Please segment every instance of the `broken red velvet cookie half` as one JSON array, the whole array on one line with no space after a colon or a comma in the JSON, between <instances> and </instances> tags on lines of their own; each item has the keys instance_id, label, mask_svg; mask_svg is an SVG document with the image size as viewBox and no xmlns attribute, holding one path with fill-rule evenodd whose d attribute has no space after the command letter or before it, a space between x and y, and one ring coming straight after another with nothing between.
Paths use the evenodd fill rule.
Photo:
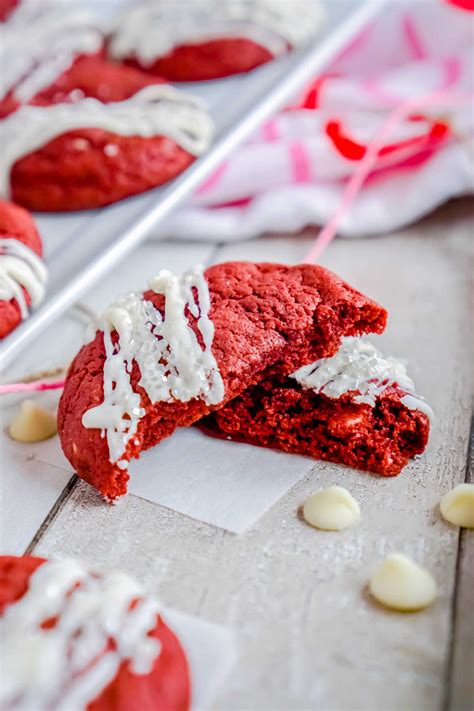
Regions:
<instances>
[{"instance_id":1,"label":"broken red velvet cookie half","mask_svg":"<svg viewBox=\"0 0 474 711\"><path fill-rule=\"evenodd\" d=\"M212 413L198 423L206 433L219 437L264 446L335 462L387 476L397 475L410 459L422 453L427 445L432 411L419 395L403 364L392 358L384 358L373 345L362 338L344 338L340 349L334 356L317 361L298 370L290 376L273 376L248 389L221 409Z\"/></svg>"},{"instance_id":2,"label":"broken red velvet cookie half","mask_svg":"<svg viewBox=\"0 0 474 711\"><path fill-rule=\"evenodd\" d=\"M111 502L127 492L128 462L173 433L176 428L190 425L258 383L271 377L284 377L319 358L331 356L338 350L342 337L383 331L386 321L386 311L323 267L308 265L294 266L238 262L214 265L205 271L196 268L179 277L161 271L144 294L130 294L120 298L105 311L94 340L82 348L69 369L58 412L58 428L63 451L78 474Z\"/></svg>"},{"instance_id":3,"label":"broken red velvet cookie half","mask_svg":"<svg viewBox=\"0 0 474 711\"><path fill-rule=\"evenodd\" d=\"M126 574L118 572L96 573L80 562L68 559L48 560L28 556L20 557L0 556L0 609L2 685L0 691L0 707L13 711L27 709L74 709L78 711L187 711L190 706L191 689L187 659L180 642L161 617L159 603L145 593L141 586Z\"/></svg>"}]
</instances>

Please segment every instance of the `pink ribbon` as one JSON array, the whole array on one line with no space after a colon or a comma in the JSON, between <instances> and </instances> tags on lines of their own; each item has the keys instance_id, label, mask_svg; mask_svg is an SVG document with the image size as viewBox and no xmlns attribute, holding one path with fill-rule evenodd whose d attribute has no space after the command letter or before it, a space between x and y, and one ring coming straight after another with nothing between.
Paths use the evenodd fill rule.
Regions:
<instances>
[{"instance_id":1,"label":"pink ribbon","mask_svg":"<svg viewBox=\"0 0 474 711\"><path fill-rule=\"evenodd\" d=\"M436 91L418 99L400 103L389 115L371 142L367 145L367 149L363 157L358 164L346 186L342 199L332 218L323 227L305 258L303 263L312 263L316 262L335 236L342 220L349 210L368 177L376 165L381 151L394 128L402 121L415 111L427 106L456 106L471 103L474 97L472 94L466 95L456 95L443 91Z\"/></svg>"},{"instance_id":2,"label":"pink ribbon","mask_svg":"<svg viewBox=\"0 0 474 711\"><path fill-rule=\"evenodd\" d=\"M15 383L0 385L0 394L25 393L32 392L36 392L59 389L64 387L65 381L64 379L57 381L34 381L27 383Z\"/></svg>"}]
</instances>

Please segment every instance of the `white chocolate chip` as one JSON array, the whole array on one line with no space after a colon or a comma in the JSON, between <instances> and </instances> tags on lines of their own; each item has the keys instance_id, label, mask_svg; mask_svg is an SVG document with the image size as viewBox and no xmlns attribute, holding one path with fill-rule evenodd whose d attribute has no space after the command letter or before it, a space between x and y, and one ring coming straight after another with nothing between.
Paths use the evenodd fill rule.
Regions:
<instances>
[{"instance_id":1,"label":"white chocolate chip","mask_svg":"<svg viewBox=\"0 0 474 711\"><path fill-rule=\"evenodd\" d=\"M68 96L69 101L74 102L76 102L80 100L85 98L85 93L80 89L76 88L71 91Z\"/></svg>"},{"instance_id":2,"label":"white chocolate chip","mask_svg":"<svg viewBox=\"0 0 474 711\"><path fill-rule=\"evenodd\" d=\"M452 490L443 496L440 503L440 509L443 517L449 522L457 526L465 528L474 528L474 484L470 483L464 483L458 485Z\"/></svg>"},{"instance_id":3,"label":"white chocolate chip","mask_svg":"<svg viewBox=\"0 0 474 711\"><path fill-rule=\"evenodd\" d=\"M360 518L360 508L358 503L352 496L349 491L340 486L331 486L307 498L303 507L303 515L306 521L312 526L323 530L340 531L356 523Z\"/></svg>"},{"instance_id":4,"label":"white chocolate chip","mask_svg":"<svg viewBox=\"0 0 474 711\"><path fill-rule=\"evenodd\" d=\"M103 149L104 154L110 157L115 157L119 152L119 147L115 144L106 144Z\"/></svg>"},{"instance_id":5,"label":"white chocolate chip","mask_svg":"<svg viewBox=\"0 0 474 711\"><path fill-rule=\"evenodd\" d=\"M12 439L21 442L29 443L42 441L48 439L57 433L57 428L56 415L40 407L30 400L26 400L22 402L19 412L18 412L11 423L9 429L9 434Z\"/></svg>"},{"instance_id":6,"label":"white chocolate chip","mask_svg":"<svg viewBox=\"0 0 474 711\"><path fill-rule=\"evenodd\" d=\"M372 576L369 586L370 591L377 601L389 608L399 611L414 611L423 609L432 604L436 597L437 591L436 583L432 575L425 569L403 554L397 553L388 556Z\"/></svg>"}]
</instances>

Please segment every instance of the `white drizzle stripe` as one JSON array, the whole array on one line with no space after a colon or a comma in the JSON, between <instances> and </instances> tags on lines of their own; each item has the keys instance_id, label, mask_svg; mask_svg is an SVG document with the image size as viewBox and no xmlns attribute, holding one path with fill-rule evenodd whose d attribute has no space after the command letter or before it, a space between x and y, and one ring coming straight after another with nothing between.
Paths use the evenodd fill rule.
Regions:
<instances>
[{"instance_id":1,"label":"white drizzle stripe","mask_svg":"<svg viewBox=\"0 0 474 711\"><path fill-rule=\"evenodd\" d=\"M20 309L21 316L24 320L28 314L28 307L22 287L27 291L30 297L32 306L36 307L44 297L47 278L47 271L40 257L26 245L17 239L2 237L0 241L0 300L8 301L12 299L16 300Z\"/></svg>"},{"instance_id":2,"label":"white drizzle stripe","mask_svg":"<svg viewBox=\"0 0 474 711\"><path fill-rule=\"evenodd\" d=\"M134 361L139 366L141 377L139 384L146 392L152 403L177 401L184 402L200 397L208 404L216 404L224 398L224 385L212 349L214 326L209 317L210 305L209 289L201 267L197 267L178 277L163 269L150 283L150 289L165 297L165 313L164 318L151 302L134 293L121 297L105 311L101 319L106 355L104 366L104 399L102 404L85 412L82 419L83 427L101 429L107 438L110 461L126 469L126 461L121 460L129 441L134 437L140 420L146 413L140 405L140 395L134 392L129 378ZM189 322L188 312L197 320L196 327L202 338L203 348ZM119 342L115 346L111 334L116 330Z\"/></svg>"},{"instance_id":3,"label":"white drizzle stripe","mask_svg":"<svg viewBox=\"0 0 474 711\"><path fill-rule=\"evenodd\" d=\"M318 0L194 0L190 2L163 0L153 0L153 2L141 2L130 7L123 16L111 41L110 48L111 55L116 58L136 56L144 66L150 65L159 57L165 56L177 46L196 43L217 38L248 38L267 48L276 57L287 50L288 45L295 47L306 44L319 29L323 16L322 8Z\"/></svg>"},{"instance_id":4,"label":"white drizzle stripe","mask_svg":"<svg viewBox=\"0 0 474 711\"><path fill-rule=\"evenodd\" d=\"M434 419L434 413L432 409L420 396L416 396L413 394L407 394L401 398L400 401L403 405L409 409L414 410L419 410L427 415L430 420Z\"/></svg>"},{"instance_id":5,"label":"white drizzle stripe","mask_svg":"<svg viewBox=\"0 0 474 711\"><path fill-rule=\"evenodd\" d=\"M396 386L407 393L400 401L408 408L421 410L431 418L433 414L431 409L416 392L414 383L408 376L405 365L394 358L386 358L369 342L361 338L345 337L338 352L330 358L324 358L301 368L292 375L302 387L313 390L335 400L348 392L354 393L351 398L353 402L375 406L376 398L390 386Z\"/></svg>"},{"instance_id":6,"label":"white drizzle stripe","mask_svg":"<svg viewBox=\"0 0 474 711\"><path fill-rule=\"evenodd\" d=\"M0 622L2 642L0 656L3 682L0 691L1 708L23 711L47 711L63 709L70 711L82 711L107 685L116 675L122 662L129 661L131 673L139 675L149 674L160 651L160 642L147 636L156 627L159 608L158 602L145 597L142 587L123 573L108 573L97 576L75 560L48 560L31 575L26 593L16 602L8 606ZM41 626L43 622L57 617L56 625L47 629ZM114 641L114 650L108 649L109 640Z\"/></svg>"},{"instance_id":7,"label":"white drizzle stripe","mask_svg":"<svg viewBox=\"0 0 474 711\"><path fill-rule=\"evenodd\" d=\"M0 99L13 89L16 97L21 101L26 102L42 89L53 84L60 75L69 68L78 55L96 53L103 44L103 39L98 29L93 27L90 14L77 6L72 8L69 3L44 3L44 0L29 2L22 1L18 8L6 22L0 24L0 65L2 69L0 89Z\"/></svg>"},{"instance_id":8,"label":"white drizzle stripe","mask_svg":"<svg viewBox=\"0 0 474 711\"><path fill-rule=\"evenodd\" d=\"M128 100L104 104L93 98L86 98L73 103L62 103L43 107L23 106L0 123L0 140L3 150L0 166L0 194L8 196L10 188L10 171L16 161L42 147L58 136L76 129L97 128L121 135L146 137L163 136L170 138L191 154L198 156L208 147L213 133L212 122L203 103L198 99L167 85L151 85L138 92Z\"/></svg>"}]
</instances>

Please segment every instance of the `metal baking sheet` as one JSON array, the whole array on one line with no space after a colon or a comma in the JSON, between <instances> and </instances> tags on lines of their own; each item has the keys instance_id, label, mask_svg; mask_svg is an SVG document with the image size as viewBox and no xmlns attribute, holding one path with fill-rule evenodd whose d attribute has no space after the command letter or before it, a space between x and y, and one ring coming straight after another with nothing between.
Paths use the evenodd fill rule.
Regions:
<instances>
[{"instance_id":1,"label":"metal baking sheet","mask_svg":"<svg viewBox=\"0 0 474 711\"><path fill-rule=\"evenodd\" d=\"M297 91L340 52L348 43L381 9L385 0L325 0L326 20L323 28L312 46L277 60L248 74L211 82L181 85L183 89L201 96L207 101L216 126L216 134L211 148L178 178L162 187L99 210L62 214L36 215L45 246L45 259L50 274L47 295L41 306L11 334L4 340L0 349L0 369L7 367L23 349L33 342L36 335L74 303L133 249L139 245L160 222L203 182L206 177L228 154L269 116L294 97Z\"/></svg>"}]
</instances>

